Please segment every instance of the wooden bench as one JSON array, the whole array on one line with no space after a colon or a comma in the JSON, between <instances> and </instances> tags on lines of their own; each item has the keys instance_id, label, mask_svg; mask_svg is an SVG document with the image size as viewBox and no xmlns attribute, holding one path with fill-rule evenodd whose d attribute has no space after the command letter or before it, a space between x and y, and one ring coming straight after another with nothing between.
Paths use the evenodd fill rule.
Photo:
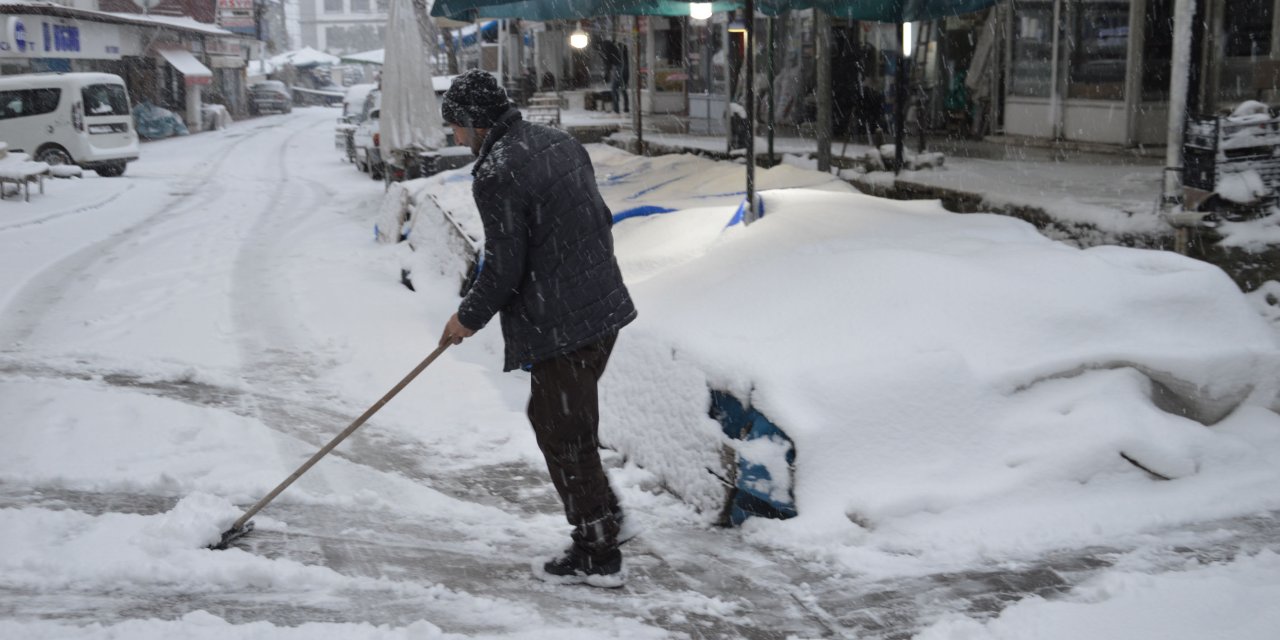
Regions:
<instances>
[{"instance_id":1,"label":"wooden bench","mask_svg":"<svg viewBox=\"0 0 1280 640\"><path fill-rule=\"evenodd\" d=\"M40 194L44 194L44 179L50 175L50 167L47 163L31 161L27 154L15 152L11 153L0 147L0 199L7 197L5 185L10 183L18 186L18 191L24 192L24 201L29 202L30 190L30 184L35 181L38 185Z\"/></svg>"}]
</instances>

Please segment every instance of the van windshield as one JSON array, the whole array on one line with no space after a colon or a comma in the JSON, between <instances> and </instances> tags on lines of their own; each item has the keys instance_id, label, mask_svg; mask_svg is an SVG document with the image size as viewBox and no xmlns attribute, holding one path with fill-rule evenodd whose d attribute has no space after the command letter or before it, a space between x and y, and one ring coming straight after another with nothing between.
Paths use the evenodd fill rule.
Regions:
<instances>
[{"instance_id":1,"label":"van windshield","mask_svg":"<svg viewBox=\"0 0 1280 640\"><path fill-rule=\"evenodd\" d=\"M114 84L96 84L83 87L82 94L86 116L129 116L128 98L123 86Z\"/></svg>"}]
</instances>

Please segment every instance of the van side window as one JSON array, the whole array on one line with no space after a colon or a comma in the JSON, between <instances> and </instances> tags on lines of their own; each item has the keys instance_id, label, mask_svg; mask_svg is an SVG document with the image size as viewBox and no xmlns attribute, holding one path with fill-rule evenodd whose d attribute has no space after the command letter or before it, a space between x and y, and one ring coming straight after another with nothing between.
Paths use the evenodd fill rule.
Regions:
<instances>
[{"instance_id":1,"label":"van side window","mask_svg":"<svg viewBox=\"0 0 1280 640\"><path fill-rule=\"evenodd\" d=\"M82 95L86 116L125 116L129 115L128 101L126 92L123 86L112 84L96 84L85 86L82 91Z\"/></svg>"},{"instance_id":2,"label":"van side window","mask_svg":"<svg viewBox=\"0 0 1280 640\"><path fill-rule=\"evenodd\" d=\"M36 89L5 91L0 91L0 120L46 114L54 112L57 108L62 90L54 88L46 89Z\"/></svg>"}]
</instances>

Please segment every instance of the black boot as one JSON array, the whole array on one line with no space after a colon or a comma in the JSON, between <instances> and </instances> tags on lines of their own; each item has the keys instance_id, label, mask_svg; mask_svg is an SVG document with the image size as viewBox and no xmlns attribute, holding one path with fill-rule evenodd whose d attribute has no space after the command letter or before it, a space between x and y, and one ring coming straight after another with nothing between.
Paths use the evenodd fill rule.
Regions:
<instances>
[{"instance_id":1,"label":"black boot","mask_svg":"<svg viewBox=\"0 0 1280 640\"><path fill-rule=\"evenodd\" d=\"M545 563L540 572L535 570L535 575L542 580L559 584L583 584L604 588L618 588L624 586L626 575L622 554L616 547L606 550L593 552L575 543L561 556Z\"/></svg>"},{"instance_id":2,"label":"black boot","mask_svg":"<svg viewBox=\"0 0 1280 640\"><path fill-rule=\"evenodd\" d=\"M625 569L618 539L619 523L614 513L609 513L606 517L576 526L572 535L573 543L561 556L545 563L539 573L535 564L535 574L541 579L562 584L586 584L599 587L612 588L622 587L625 580Z\"/></svg>"}]
</instances>

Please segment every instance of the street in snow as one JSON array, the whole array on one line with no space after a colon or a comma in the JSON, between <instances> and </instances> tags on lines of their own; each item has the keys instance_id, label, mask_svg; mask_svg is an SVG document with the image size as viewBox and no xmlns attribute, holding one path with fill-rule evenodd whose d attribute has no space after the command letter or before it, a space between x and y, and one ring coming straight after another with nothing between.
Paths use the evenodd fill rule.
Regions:
<instances>
[{"instance_id":1,"label":"street in snow","mask_svg":"<svg viewBox=\"0 0 1280 640\"><path fill-rule=\"evenodd\" d=\"M529 565L561 550L568 529L525 417L527 373L501 373L502 341L496 324L448 351L403 393L258 516L256 530L226 552L205 549L234 520L432 351L467 270L465 250L439 239L454 227L479 235L467 168L383 189L333 150L334 108L306 107L194 136L147 143L124 177L50 181L44 194L0 206L0 638L827 638L1274 638L1280 626L1280 434L1277 326L1216 267L1168 252L1066 246L1009 217L947 213L935 202L878 200L825 173L785 164L759 173L766 215L753 225L730 224L740 200L742 165L687 156L640 158L603 145L589 146L602 194L615 214L651 207L613 227L618 256L641 317L623 333L602 386L602 433L611 480L643 533L624 547L631 578L618 592L548 585L532 578ZM736 527L720 527L725 449L768 466L799 514L787 520L750 517ZM731 442L709 414L711 390L723 391L770 417L791 439L793 462L760 440Z\"/></svg>"}]
</instances>

